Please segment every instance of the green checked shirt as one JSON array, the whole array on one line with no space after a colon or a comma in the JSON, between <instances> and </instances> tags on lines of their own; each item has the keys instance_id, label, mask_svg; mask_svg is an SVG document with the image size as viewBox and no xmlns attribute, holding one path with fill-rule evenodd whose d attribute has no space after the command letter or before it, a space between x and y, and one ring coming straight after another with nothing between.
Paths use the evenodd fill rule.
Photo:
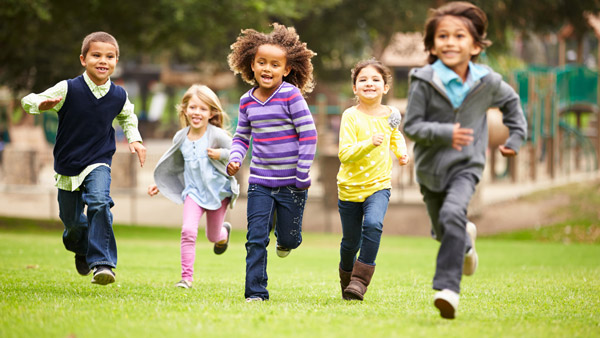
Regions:
<instances>
[{"instance_id":1,"label":"green checked shirt","mask_svg":"<svg viewBox=\"0 0 600 338\"><path fill-rule=\"evenodd\" d=\"M54 86L39 94L31 93L22 99L22 106L29 114L39 114L39 104L45 100L62 96L62 100L54 107L47 111L57 113L61 109L65 101L68 89L67 81L63 80ZM116 118L122 128L129 143L139 141L141 143L142 139L138 129L138 119L134 112L134 106L127 98L122 110ZM56 187L61 190L74 191L78 190L84 179L91 171L100 166L109 166L105 163L96 163L88 166L78 176L66 176L55 173ZM91 80L85 71L83 76L86 83L96 98L100 98L106 95L110 89L111 83L110 78L105 84L98 86Z\"/></svg>"}]
</instances>

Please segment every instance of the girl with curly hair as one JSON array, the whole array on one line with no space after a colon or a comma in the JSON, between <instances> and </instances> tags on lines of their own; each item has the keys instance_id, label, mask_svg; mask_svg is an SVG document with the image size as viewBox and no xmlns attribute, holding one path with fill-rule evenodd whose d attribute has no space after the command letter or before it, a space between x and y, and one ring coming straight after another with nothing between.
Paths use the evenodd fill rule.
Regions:
<instances>
[{"instance_id":1,"label":"girl with curly hair","mask_svg":"<svg viewBox=\"0 0 600 338\"><path fill-rule=\"evenodd\" d=\"M235 43L231 45L232 51L228 57L229 66L235 74L240 73L244 81L254 86L240 98L238 125L233 140L227 171L230 176L237 173L250 145L252 139L252 151L249 180L247 208L248 229L246 247L247 251L246 264L245 297L248 302L268 300L266 264L270 230L274 227L277 240L276 254L280 257L285 257L302 243L301 228L308 187L312 184L309 173L316 149L317 134L313 119L303 94L312 91L313 83L311 58L316 54L300 41L295 29L274 23L272 33L266 34L250 29L243 30Z\"/></svg>"},{"instance_id":2,"label":"girl with curly hair","mask_svg":"<svg viewBox=\"0 0 600 338\"><path fill-rule=\"evenodd\" d=\"M406 165L409 161L405 140L398 128L400 124L401 115L396 107L382 105L382 97L389 91L391 78L389 69L375 59L359 61L352 71L352 89L358 100L358 104L347 109L342 116L339 140L339 157L341 164L337 177L338 189L338 207L341 220L343 237L340 246L340 255L339 272L342 296L346 300L363 300L375 268L375 260L379 248L384 219L389 201L391 186L392 167L391 150L397 158L400 165ZM355 258L360 248L360 256Z\"/></svg>"}]
</instances>

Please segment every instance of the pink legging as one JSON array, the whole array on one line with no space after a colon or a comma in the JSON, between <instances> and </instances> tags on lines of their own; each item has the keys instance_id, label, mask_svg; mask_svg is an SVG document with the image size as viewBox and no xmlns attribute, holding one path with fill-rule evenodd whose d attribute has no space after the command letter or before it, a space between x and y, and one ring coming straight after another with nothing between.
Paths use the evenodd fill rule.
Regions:
<instances>
[{"instance_id":1,"label":"pink legging","mask_svg":"<svg viewBox=\"0 0 600 338\"><path fill-rule=\"evenodd\" d=\"M206 236L210 242L215 243L227 239L228 234L226 229L223 227L223 223L230 198L224 199L220 208L216 210L206 210L196 204L189 196L184 200L183 223L181 237L181 255L182 279L190 281L193 281L196 242L198 231L199 221L205 211L207 216Z\"/></svg>"}]
</instances>

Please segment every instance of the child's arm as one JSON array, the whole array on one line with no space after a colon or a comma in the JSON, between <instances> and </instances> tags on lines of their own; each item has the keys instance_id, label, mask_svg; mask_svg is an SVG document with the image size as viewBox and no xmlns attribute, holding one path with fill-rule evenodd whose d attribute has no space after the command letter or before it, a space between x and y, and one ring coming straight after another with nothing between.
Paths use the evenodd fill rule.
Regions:
<instances>
[{"instance_id":1,"label":"child's arm","mask_svg":"<svg viewBox=\"0 0 600 338\"><path fill-rule=\"evenodd\" d=\"M409 163L409 157L407 148L405 140L401 132L397 129L393 129L390 142L390 148L395 155L398 159L400 165L405 165Z\"/></svg>"},{"instance_id":2,"label":"child's arm","mask_svg":"<svg viewBox=\"0 0 600 338\"><path fill-rule=\"evenodd\" d=\"M298 135L298 164L296 170L296 188L301 189L308 189L311 185L311 181L309 172L315 156L317 139L317 132L312 115L306 102L300 93L298 100L290 100L289 108L294 126Z\"/></svg>"},{"instance_id":3,"label":"child's arm","mask_svg":"<svg viewBox=\"0 0 600 338\"><path fill-rule=\"evenodd\" d=\"M151 197L157 195L159 192L159 190L156 184L151 184L153 185L149 185L148 189L148 193Z\"/></svg>"},{"instance_id":4,"label":"child's arm","mask_svg":"<svg viewBox=\"0 0 600 338\"><path fill-rule=\"evenodd\" d=\"M45 111L57 112L61 109L67 94L68 86L66 79L58 83L54 86L39 94L32 93L24 97L21 101L22 106L24 110L31 114L38 114Z\"/></svg>"},{"instance_id":5,"label":"child's arm","mask_svg":"<svg viewBox=\"0 0 600 338\"><path fill-rule=\"evenodd\" d=\"M405 123L403 128L405 135L416 142L427 146L431 146L437 144L443 144L448 146L452 146L453 142L454 125L451 123L442 123L435 121L427 121L425 115L427 104L427 92L431 89L426 87L429 85L420 80L413 79L410 86L408 98L407 110L405 116Z\"/></svg>"},{"instance_id":6,"label":"child's arm","mask_svg":"<svg viewBox=\"0 0 600 338\"><path fill-rule=\"evenodd\" d=\"M138 127L138 121L137 117L134 112L134 106L127 97L126 101L121 112L118 114L116 118L124 133L129 143L129 149L132 154L137 153L141 167L144 165L146 157L146 148L142 144L142 138L139 132Z\"/></svg>"},{"instance_id":7,"label":"child's arm","mask_svg":"<svg viewBox=\"0 0 600 338\"><path fill-rule=\"evenodd\" d=\"M510 85L503 81L502 81L494 97L493 106L498 107L503 114L503 123L509 128L509 137L505 143L499 147L503 156L508 157L515 156L527 137L527 123L521 107L520 99L518 95Z\"/></svg>"},{"instance_id":8,"label":"child's arm","mask_svg":"<svg viewBox=\"0 0 600 338\"><path fill-rule=\"evenodd\" d=\"M240 107L238 118L238 124L232 142L227 170L228 175L232 176L236 174L239 169L249 147L251 135L251 126L244 108Z\"/></svg>"},{"instance_id":9,"label":"child's arm","mask_svg":"<svg viewBox=\"0 0 600 338\"><path fill-rule=\"evenodd\" d=\"M218 130L216 137L216 141L214 145L213 143L214 148L207 148L207 155L212 159L220 161L227 165L229 160L231 146L232 144L232 138L222 130Z\"/></svg>"},{"instance_id":10,"label":"child's arm","mask_svg":"<svg viewBox=\"0 0 600 338\"><path fill-rule=\"evenodd\" d=\"M357 123L354 118L354 115L343 113L340 127L339 148L338 156L341 163L351 163L361 159L376 147L377 140L374 139L375 136L365 140L361 141L358 140L356 126Z\"/></svg>"}]
</instances>

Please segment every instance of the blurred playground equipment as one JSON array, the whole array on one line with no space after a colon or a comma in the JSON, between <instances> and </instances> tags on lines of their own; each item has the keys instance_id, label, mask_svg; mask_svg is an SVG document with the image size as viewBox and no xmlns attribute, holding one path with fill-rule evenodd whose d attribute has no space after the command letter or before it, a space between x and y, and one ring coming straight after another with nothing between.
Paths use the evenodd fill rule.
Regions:
<instances>
[{"instance_id":1,"label":"blurred playground equipment","mask_svg":"<svg viewBox=\"0 0 600 338\"><path fill-rule=\"evenodd\" d=\"M597 170L599 165L600 133L600 126L598 98L598 72L579 65L567 65L555 68L536 66L514 72L511 81L520 96L523 108L528 124L528 144L521 152L521 158L528 157L527 161L519 161L528 165L526 176L535 181L543 173L553 179L560 175L567 175L573 172ZM508 171L514 181L516 181L519 168L512 162ZM538 171L538 167L546 168Z\"/></svg>"}]
</instances>

